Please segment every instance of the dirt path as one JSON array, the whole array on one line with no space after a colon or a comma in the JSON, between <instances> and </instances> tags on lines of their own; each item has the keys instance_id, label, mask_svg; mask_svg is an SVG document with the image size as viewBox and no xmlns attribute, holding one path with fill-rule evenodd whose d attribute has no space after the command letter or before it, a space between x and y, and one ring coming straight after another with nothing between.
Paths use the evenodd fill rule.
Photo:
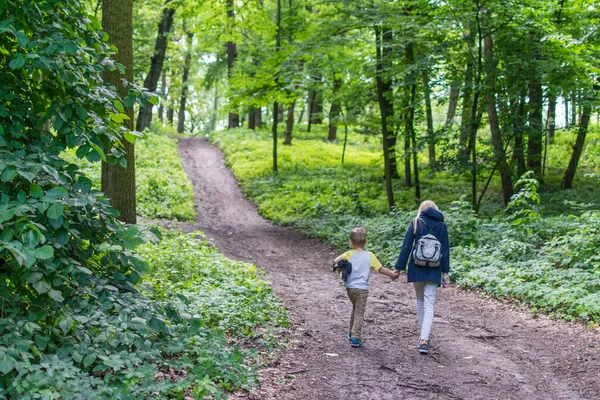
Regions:
<instances>
[{"instance_id":1,"label":"dirt path","mask_svg":"<svg viewBox=\"0 0 600 400\"><path fill-rule=\"evenodd\" d=\"M285 228L273 226L257 214L256 208L243 197L230 171L225 167L222 153L201 138L180 138L180 151L185 169L195 188L198 223L187 228L201 230L214 239L216 246L231 258L253 262L267 271L275 293L283 299L293 318L292 348L282 354L281 360L264 371L260 388L254 393L234 397L254 399L487 399L600 399L600 366L598 334L588 331L585 327L517 311L512 306L453 288L440 291L437 303L430 356L422 356L416 351L417 333L413 291L410 285L394 282L379 274L373 277L363 336L367 347L360 349L351 348L346 337L350 307L343 289L329 269L329 262L337 253L330 247Z\"/></svg>"}]
</instances>

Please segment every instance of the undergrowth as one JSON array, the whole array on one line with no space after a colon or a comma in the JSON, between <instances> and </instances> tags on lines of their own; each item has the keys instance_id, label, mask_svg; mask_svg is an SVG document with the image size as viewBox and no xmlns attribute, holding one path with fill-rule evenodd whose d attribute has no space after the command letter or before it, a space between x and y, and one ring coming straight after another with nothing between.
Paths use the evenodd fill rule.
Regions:
<instances>
[{"instance_id":1,"label":"undergrowth","mask_svg":"<svg viewBox=\"0 0 600 400\"><path fill-rule=\"evenodd\" d=\"M136 166L136 189L137 211L143 218L156 219L160 218L178 221L195 221L195 215L193 204L193 189L183 169L178 152L178 141L172 136L155 125L152 130L147 131L143 138L137 140L135 144ZM80 159L75 155L75 150L71 149L62 153L63 158L80 166L82 170L92 181L95 188L100 189L100 163L91 163L84 159Z\"/></svg>"},{"instance_id":2,"label":"undergrowth","mask_svg":"<svg viewBox=\"0 0 600 400\"><path fill-rule=\"evenodd\" d=\"M475 216L469 204L461 200L469 191L468 182L462 176L439 174L422 179L423 198L433 198L444 212L449 229L451 245L451 278L462 286L481 289L494 296L509 298L561 318L600 321L600 258L594 250L600 245L599 215L597 201L590 193L598 190L598 180L578 175L573 191L547 190L534 193L542 198L540 205L530 201L535 198L527 186L513 197L514 207L507 209L491 200L495 196L499 202L499 183L493 181L487 207L487 217ZM309 235L323 239L341 248L346 246L348 233L352 227L364 226L369 234L369 249L388 265L395 264L409 221L414 217L416 204L411 198L412 192L395 182L397 209L389 214L386 209L384 186L382 180L381 151L375 139L351 134L344 165L341 164L342 142L330 143L313 134L305 136L303 132L295 132L294 145L280 147L279 172L275 176L271 171L271 140L267 132L239 130L214 133L211 140L223 149L227 160L247 196L256 203L261 214L277 223L290 225ZM592 134L581 168L584 172L595 171L597 166L589 161L597 151L596 136ZM549 149L550 161L566 153L567 133L563 132ZM553 164L548 170L548 182L556 181ZM577 196L578 202L565 200Z\"/></svg>"}]
</instances>

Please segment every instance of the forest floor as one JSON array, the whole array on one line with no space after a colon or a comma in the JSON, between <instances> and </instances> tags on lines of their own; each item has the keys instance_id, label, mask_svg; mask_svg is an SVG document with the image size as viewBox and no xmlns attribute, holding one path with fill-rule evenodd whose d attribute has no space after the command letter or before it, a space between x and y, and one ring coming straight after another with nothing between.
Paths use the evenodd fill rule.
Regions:
<instances>
[{"instance_id":1,"label":"forest floor","mask_svg":"<svg viewBox=\"0 0 600 400\"><path fill-rule=\"evenodd\" d=\"M226 168L222 152L203 138L180 138L180 152L185 170L195 189L197 224L180 225L187 231L196 229L205 232L222 252L231 258L251 262L264 269L276 295L280 297L289 311L293 325L289 333L290 346L261 372L261 386L250 393L234 393L231 399L383 399L598 399L600 395L600 343L597 331L590 331L582 324L549 319L545 316L518 310L510 303L498 301L454 287L439 290L431 341L432 350L428 356L420 355L416 348L418 341L414 291L411 286L375 273L372 278L365 325L363 329L364 348L351 348L347 336L350 304L336 274L331 272L331 259L347 249L337 249L299 234L290 229L273 225L258 215L256 207L245 199L230 170Z\"/></svg>"}]
</instances>

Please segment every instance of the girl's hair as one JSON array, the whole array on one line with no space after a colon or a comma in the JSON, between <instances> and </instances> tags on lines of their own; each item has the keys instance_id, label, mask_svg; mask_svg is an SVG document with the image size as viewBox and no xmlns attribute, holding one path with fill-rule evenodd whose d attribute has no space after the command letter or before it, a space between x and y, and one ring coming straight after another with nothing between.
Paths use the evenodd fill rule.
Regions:
<instances>
[{"instance_id":1,"label":"girl's hair","mask_svg":"<svg viewBox=\"0 0 600 400\"><path fill-rule=\"evenodd\" d=\"M420 217L422 211L430 207L436 210L438 210L438 208L436 204L431 200L424 200L420 205L415 219L413 224L414 226L414 233L416 233L417 229L417 223Z\"/></svg>"}]
</instances>

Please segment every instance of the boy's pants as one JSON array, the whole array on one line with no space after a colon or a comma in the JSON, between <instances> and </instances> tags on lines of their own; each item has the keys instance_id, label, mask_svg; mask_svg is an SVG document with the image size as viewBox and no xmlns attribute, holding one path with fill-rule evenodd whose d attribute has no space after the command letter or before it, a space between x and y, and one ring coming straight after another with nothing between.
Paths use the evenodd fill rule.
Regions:
<instances>
[{"instance_id":1,"label":"boy's pants","mask_svg":"<svg viewBox=\"0 0 600 400\"><path fill-rule=\"evenodd\" d=\"M349 328L352 334L352 338L359 338L360 340L366 305L369 292L368 290L353 288L347 288L347 293L350 300L352 304L353 308L350 320Z\"/></svg>"},{"instance_id":2,"label":"boy's pants","mask_svg":"<svg viewBox=\"0 0 600 400\"><path fill-rule=\"evenodd\" d=\"M422 340L429 340L430 333L434 315L435 302L438 284L431 282L414 282L415 292L416 290L417 308L418 322L421 329L420 338Z\"/></svg>"}]
</instances>

